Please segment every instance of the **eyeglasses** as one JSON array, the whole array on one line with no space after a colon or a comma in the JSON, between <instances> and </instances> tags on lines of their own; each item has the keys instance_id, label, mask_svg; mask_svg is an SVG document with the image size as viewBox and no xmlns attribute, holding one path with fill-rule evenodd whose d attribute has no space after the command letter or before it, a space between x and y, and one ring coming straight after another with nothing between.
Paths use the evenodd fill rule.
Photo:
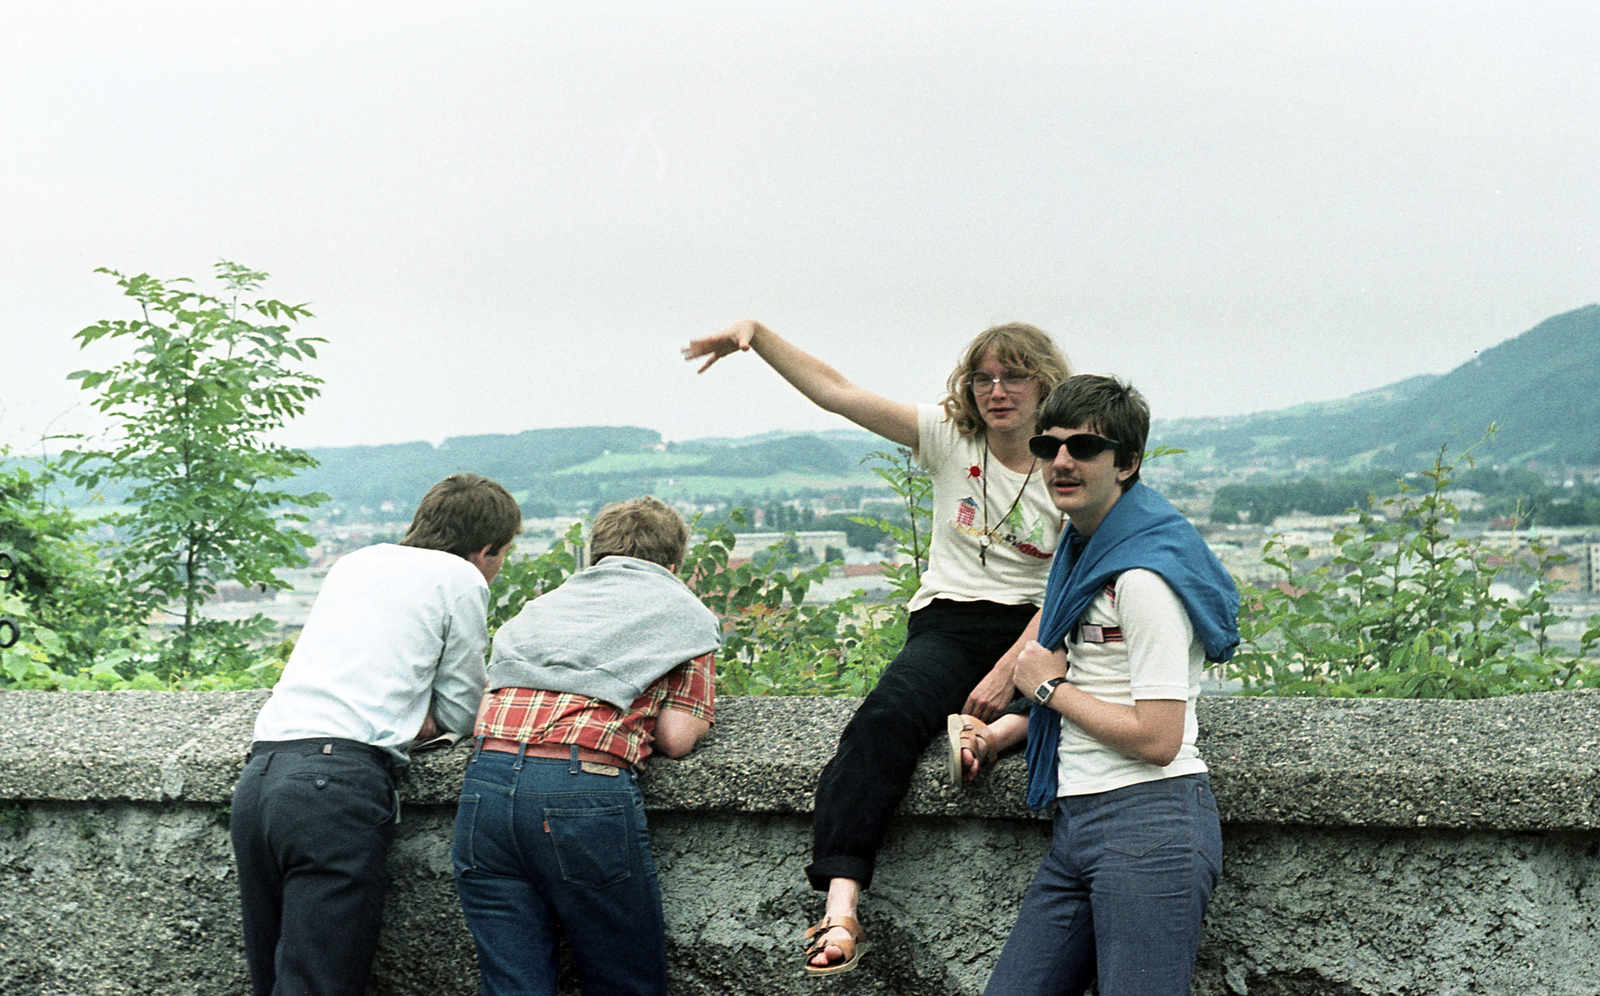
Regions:
<instances>
[{"instance_id":1,"label":"eyeglasses","mask_svg":"<svg viewBox=\"0 0 1600 996\"><path fill-rule=\"evenodd\" d=\"M1046 462L1055 460L1060 449L1064 445L1072 459L1079 461L1091 460L1106 450L1115 449L1121 445L1119 441L1090 433L1077 433L1066 437L1044 434L1034 436L1029 439L1029 451L1039 459Z\"/></svg>"},{"instance_id":2,"label":"eyeglasses","mask_svg":"<svg viewBox=\"0 0 1600 996\"><path fill-rule=\"evenodd\" d=\"M968 375L967 381L975 396L985 396L992 393L997 385L1003 386L1008 394L1017 393L1025 389L1031 378L1025 375L1007 374L999 379L982 372L973 372Z\"/></svg>"}]
</instances>

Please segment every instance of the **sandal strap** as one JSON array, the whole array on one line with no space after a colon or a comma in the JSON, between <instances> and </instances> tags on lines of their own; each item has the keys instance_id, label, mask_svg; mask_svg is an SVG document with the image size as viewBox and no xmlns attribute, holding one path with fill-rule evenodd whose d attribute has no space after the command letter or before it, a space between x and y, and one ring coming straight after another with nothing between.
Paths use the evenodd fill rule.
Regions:
<instances>
[{"instance_id":1,"label":"sandal strap","mask_svg":"<svg viewBox=\"0 0 1600 996\"><path fill-rule=\"evenodd\" d=\"M990 744L987 725L982 731L977 730L972 724L963 722L961 741L962 748L971 751L982 767L989 762ZM978 744L982 744L982 753L979 752Z\"/></svg>"},{"instance_id":2,"label":"sandal strap","mask_svg":"<svg viewBox=\"0 0 1600 996\"><path fill-rule=\"evenodd\" d=\"M821 935L834 928L841 928L847 931L854 942L859 942L865 937L857 918L846 916L837 917L825 917L814 926L805 931L804 937L810 939L817 935Z\"/></svg>"}]
</instances>

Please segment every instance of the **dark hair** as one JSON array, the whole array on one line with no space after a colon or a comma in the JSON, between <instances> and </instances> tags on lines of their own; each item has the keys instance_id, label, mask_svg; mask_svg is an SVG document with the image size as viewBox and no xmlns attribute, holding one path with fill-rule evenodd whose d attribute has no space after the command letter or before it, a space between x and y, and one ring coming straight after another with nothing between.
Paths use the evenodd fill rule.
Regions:
<instances>
[{"instance_id":1,"label":"dark hair","mask_svg":"<svg viewBox=\"0 0 1600 996\"><path fill-rule=\"evenodd\" d=\"M491 556L499 555L521 530L521 511L515 500L500 484L476 474L460 473L447 478L432 487L423 498L400 545L445 551L466 558L488 547Z\"/></svg>"},{"instance_id":2,"label":"dark hair","mask_svg":"<svg viewBox=\"0 0 1600 996\"><path fill-rule=\"evenodd\" d=\"M961 436L968 437L983 433L984 423L968 380L986 354L991 354L1010 369L1018 371L1038 383L1041 397L1071 374L1070 365L1051 338L1041 330L1031 325L1015 322L991 327L978 335L968 345L959 364L949 375L943 409Z\"/></svg>"},{"instance_id":3,"label":"dark hair","mask_svg":"<svg viewBox=\"0 0 1600 996\"><path fill-rule=\"evenodd\" d=\"M590 533L590 564L597 563L604 557L612 555L628 556L651 562L672 570L682 566L687 550L689 531L684 518L674 509L652 496L645 496L605 506L593 521Z\"/></svg>"},{"instance_id":4,"label":"dark hair","mask_svg":"<svg viewBox=\"0 0 1600 996\"><path fill-rule=\"evenodd\" d=\"M1134 468L1134 473L1121 484L1124 491L1139 479L1138 467L1148 435L1150 420L1149 406L1141 394L1130 385L1114 377L1085 374L1068 378L1052 390L1038 410L1035 430L1041 433L1052 428L1086 427L1099 434L1118 441L1114 465L1120 469Z\"/></svg>"}]
</instances>

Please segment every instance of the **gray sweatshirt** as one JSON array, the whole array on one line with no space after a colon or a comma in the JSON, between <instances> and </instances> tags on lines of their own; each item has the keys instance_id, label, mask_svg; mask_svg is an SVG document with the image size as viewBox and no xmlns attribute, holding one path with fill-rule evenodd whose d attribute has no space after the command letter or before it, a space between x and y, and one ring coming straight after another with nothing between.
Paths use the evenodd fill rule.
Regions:
<instances>
[{"instance_id":1,"label":"gray sweatshirt","mask_svg":"<svg viewBox=\"0 0 1600 996\"><path fill-rule=\"evenodd\" d=\"M674 574L657 564L615 554L570 578L558 588L530 602L495 634L488 672L488 690L515 687L581 694L626 709L649 685L676 666L721 646L720 622Z\"/></svg>"}]
</instances>

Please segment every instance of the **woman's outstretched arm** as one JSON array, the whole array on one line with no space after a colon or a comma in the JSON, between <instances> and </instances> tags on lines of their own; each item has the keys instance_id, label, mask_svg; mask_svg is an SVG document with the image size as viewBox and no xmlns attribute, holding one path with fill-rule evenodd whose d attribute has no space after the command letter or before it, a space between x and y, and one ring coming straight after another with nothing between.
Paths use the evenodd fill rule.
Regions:
<instances>
[{"instance_id":1,"label":"woman's outstretched arm","mask_svg":"<svg viewBox=\"0 0 1600 996\"><path fill-rule=\"evenodd\" d=\"M895 402L854 385L828 364L792 345L758 322L746 319L714 335L693 340L682 352L686 360L708 357L698 371L703 373L718 360L735 352L753 350L776 371L813 403L895 443L915 449L919 441L916 405Z\"/></svg>"}]
</instances>

